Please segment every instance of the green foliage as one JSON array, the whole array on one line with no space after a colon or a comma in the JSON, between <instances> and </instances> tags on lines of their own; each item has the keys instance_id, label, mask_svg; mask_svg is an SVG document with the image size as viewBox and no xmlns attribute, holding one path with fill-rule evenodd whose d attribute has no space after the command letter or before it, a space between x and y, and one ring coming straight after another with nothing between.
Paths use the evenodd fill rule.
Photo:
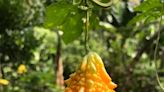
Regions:
<instances>
[{"instance_id":1,"label":"green foliage","mask_svg":"<svg viewBox=\"0 0 164 92\"><path fill-rule=\"evenodd\" d=\"M81 34L83 30L83 23L82 18L84 17L81 10L78 7L78 6L70 4L71 3L63 2L60 2L52 4L47 8L46 16L47 14L45 21L45 27L53 29L54 28L59 29L57 30L62 30L64 34L63 35L63 39L65 43L68 43L74 40L81 35Z\"/></svg>"},{"instance_id":2,"label":"green foliage","mask_svg":"<svg viewBox=\"0 0 164 92\"><path fill-rule=\"evenodd\" d=\"M54 3L52 4L47 7L46 12L45 25L43 25L47 28L53 29L57 29L63 31L63 37L62 35L63 40L66 44L70 42L71 42L76 39L80 36L84 29L84 21L86 20L85 15L86 17L86 10L81 9L83 8L79 8L80 6L75 3L77 3L80 1L74 1L75 4L69 3L71 2L64 1L60 1L56 3ZM99 19L98 18L95 14L90 14L89 17L90 17L90 21L93 21L90 24L90 29L96 29L98 24Z\"/></svg>"},{"instance_id":3,"label":"green foliage","mask_svg":"<svg viewBox=\"0 0 164 92\"><path fill-rule=\"evenodd\" d=\"M148 0L144 1L143 4L142 2L140 6L139 4L139 6L135 8L135 11L138 11L145 12L152 9L159 7L162 7L162 3L161 0Z\"/></svg>"},{"instance_id":4,"label":"green foliage","mask_svg":"<svg viewBox=\"0 0 164 92\"><path fill-rule=\"evenodd\" d=\"M1 42L0 44L0 48L4 48L2 49L0 49L0 61L4 63L14 62L18 62L22 63L20 62L31 60L29 59L33 56L32 51L33 50L38 46L39 46L39 45L41 41L40 40L42 39L37 40L34 36L33 34L34 34L33 30L28 29L28 31L25 31L20 33L20 31L18 30L10 31L12 30L6 30L7 34L1 35L0 42Z\"/></svg>"},{"instance_id":5,"label":"green foliage","mask_svg":"<svg viewBox=\"0 0 164 92\"><path fill-rule=\"evenodd\" d=\"M159 17L163 15L163 11L162 13L163 8L163 4L164 3L160 2L160 0L147 0L142 3L142 4L135 8L136 13L137 12L141 12L142 13L138 15L132 19L129 23L129 24L133 24L139 21L144 20L145 22L149 22L154 21L159 18Z\"/></svg>"},{"instance_id":6,"label":"green foliage","mask_svg":"<svg viewBox=\"0 0 164 92\"><path fill-rule=\"evenodd\" d=\"M41 66L43 67L41 68L45 68L46 69L35 70L35 71L31 69L28 69L28 73L26 74L20 75L13 71L12 72L13 75L12 76L8 74L6 78L9 79L11 85L6 86L4 92L28 92L26 91L35 92L37 91L42 92L62 92L61 88L58 87L55 83L54 77L54 73L52 68L46 66L46 67ZM37 67L41 67L37 64L34 65ZM48 65L52 67L50 64L51 64L51 63ZM13 84L15 85L12 85Z\"/></svg>"},{"instance_id":7,"label":"green foliage","mask_svg":"<svg viewBox=\"0 0 164 92\"><path fill-rule=\"evenodd\" d=\"M1 11L0 18L1 22L0 23L0 48L4 48L2 49L0 49L0 61L4 63L13 62L18 62L22 63L22 62L30 60L32 57L33 56L32 51L33 50L40 44L41 40L42 39L38 39L38 40L34 37L32 28L29 27L33 25L38 25L42 23L43 22L44 4L42 0L27 0L29 1L23 0L0 0L0 13Z\"/></svg>"},{"instance_id":8,"label":"green foliage","mask_svg":"<svg viewBox=\"0 0 164 92\"><path fill-rule=\"evenodd\" d=\"M54 60L57 49L58 37L56 33L59 30L63 32L63 37L61 56L62 54L62 60L64 64L64 78L67 79L71 73L77 70L83 56L85 56L84 41L84 34L82 33L84 28L85 15L86 11L79 8L77 4L81 0L75 0L75 4L73 4L72 0L0 0L0 20L1 18L0 27L0 65L4 74L3 77L8 80L9 80L10 84L2 87L4 92L64 92L55 82L56 78L56 63ZM102 57L107 71L111 76L113 81L118 84L117 92L162 92L157 84L155 74L153 58L155 43L155 38L149 42L149 40L153 37L159 26L159 18L163 13L163 4L158 0L146 0L134 9L135 11L133 12L129 10L128 0L120 0L109 8L101 8L90 2L91 6L89 10L89 38L88 43L91 51L95 51ZM164 33L161 33L161 37L159 43L159 47L157 55L159 75L162 84L164 83L163 76L164 62L163 64L164 58L163 59L164 52L163 48L164 42ZM28 72L22 75L17 73L17 68L21 63L26 64ZM46 9L44 27L35 26L43 23L44 9ZM110 0L98 0L104 3ZM151 24L152 21L158 22L155 24ZM129 22L130 25L126 26ZM70 44L64 44L66 43L72 43Z\"/></svg>"},{"instance_id":9,"label":"green foliage","mask_svg":"<svg viewBox=\"0 0 164 92\"><path fill-rule=\"evenodd\" d=\"M0 33L4 32L6 28L7 29L19 29L17 28L22 29L24 27L30 26L32 25L39 24L43 23L43 18L42 20L44 8L43 5L43 0L27 0L29 1L23 0L0 0L0 13L1 11L0 18L1 22L0 23L0 31L1 29Z\"/></svg>"},{"instance_id":10,"label":"green foliage","mask_svg":"<svg viewBox=\"0 0 164 92\"><path fill-rule=\"evenodd\" d=\"M34 29L30 31L29 30L26 32L34 32L31 34L33 34L32 36L35 37L32 41L34 41L34 39L36 39L35 44L32 44L28 42L25 42L28 44L33 45L35 45L31 47L36 47L36 46L38 47L34 49L30 49L30 55L26 55L29 53L27 52L25 52L21 54L17 54L18 53L20 53L17 51L15 52L19 58L21 58L20 60L25 62L14 61L14 64L11 59L12 62L6 62L8 63L2 62L4 69L3 68L5 75L5 79L8 79L10 83L9 85L4 88L4 92L28 92L26 91L35 92L37 91L42 92L62 92L62 89L55 84L55 76L53 60L53 56L52 56L56 51L55 47L56 39L57 38L55 33L49 30L42 28L38 27L34 27ZM20 63L24 63L27 67L27 73L23 74L19 74L17 73L17 69ZM30 58L23 60L25 59L23 58L28 56L32 56ZM36 45L38 41L42 43L43 44ZM31 41L32 38L30 34L28 37ZM24 44L26 44L25 43L21 43ZM18 36L13 36L16 37ZM6 49L5 51L7 51ZM22 59L21 57L22 55ZM27 47L26 48L27 50ZM28 61L30 62L27 62Z\"/></svg>"},{"instance_id":11,"label":"green foliage","mask_svg":"<svg viewBox=\"0 0 164 92\"><path fill-rule=\"evenodd\" d=\"M59 26L63 24L65 20L64 20L67 16L70 11L71 13L71 11L74 7L73 8L72 4L68 4L65 2L61 2L57 3L54 3L47 7L46 13L45 26L47 28L53 28Z\"/></svg>"}]
</instances>

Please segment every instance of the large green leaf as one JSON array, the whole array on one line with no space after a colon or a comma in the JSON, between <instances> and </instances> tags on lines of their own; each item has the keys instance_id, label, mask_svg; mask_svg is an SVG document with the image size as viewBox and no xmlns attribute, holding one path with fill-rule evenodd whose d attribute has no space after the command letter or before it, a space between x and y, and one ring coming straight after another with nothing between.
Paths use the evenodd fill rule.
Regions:
<instances>
[{"instance_id":1,"label":"large green leaf","mask_svg":"<svg viewBox=\"0 0 164 92\"><path fill-rule=\"evenodd\" d=\"M71 4L64 2L57 2L59 3L54 3L47 7L46 12L45 24L43 25L47 28L52 28L60 26L65 20L65 19L70 11L74 8L74 7L76 7Z\"/></svg>"},{"instance_id":2,"label":"large green leaf","mask_svg":"<svg viewBox=\"0 0 164 92\"><path fill-rule=\"evenodd\" d=\"M80 36L83 31L83 23L82 18L83 16L84 18L83 13L80 9L76 8L75 7L74 11L70 12L68 16L63 24L60 29L64 32L63 37L62 37L65 43L68 43L76 39Z\"/></svg>"},{"instance_id":3,"label":"large green leaf","mask_svg":"<svg viewBox=\"0 0 164 92\"><path fill-rule=\"evenodd\" d=\"M48 28L55 28L59 30L63 31L63 33L64 33L62 37L65 43L68 43L76 39L80 36L83 30L83 23L82 19L83 15L83 11L78 8L78 6L74 5L64 2L61 2L53 4L48 7L46 12L45 27Z\"/></svg>"}]
</instances>

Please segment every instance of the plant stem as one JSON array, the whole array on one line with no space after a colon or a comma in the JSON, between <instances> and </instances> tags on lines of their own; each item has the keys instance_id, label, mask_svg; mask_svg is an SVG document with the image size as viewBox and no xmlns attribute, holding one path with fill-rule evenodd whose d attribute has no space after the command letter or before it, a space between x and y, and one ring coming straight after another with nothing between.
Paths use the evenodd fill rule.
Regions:
<instances>
[{"instance_id":1,"label":"plant stem","mask_svg":"<svg viewBox=\"0 0 164 92\"><path fill-rule=\"evenodd\" d=\"M82 0L81 3L82 6L86 7L85 12L85 18L84 25L85 23L84 28L84 34L85 32L84 37L85 35L84 42L85 40L84 44L85 52L87 54L89 51L89 47L88 43L89 35L88 36L89 32L88 33L89 29L89 7L88 0Z\"/></svg>"},{"instance_id":2,"label":"plant stem","mask_svg":"<svg viewBox=\"0 0 164 92\"><path fill-rule=\"evenodd\" d=\"M155 50L154 55L155 69L156 78L159 85L162 90L164 90L164 88L161 82L160 83L160 79L158 74L158 70L157 67L158 69L157 60L157 54L159 43L161 30L159 31L158 32L158 36L157 36ZM159 28L161 28L162 22L162 15L160 18ZM163 9L162 10L164 9L164 4L162 2L163 6ZM161 11L161 12L162 12L162 11Z\"/></svg>"},{"instance_id":3,"label":"plant stem","mask_svg":"<svg viewBox=\"0 0 164 92\"><path fill-rule=\"evenodd\" d=\"M89 11L87 9L86 13L86 17L85 30L85 49L87 54L89 50L88 40L89 38L88 32L89 30L88 26L89 28Z\"/></svg>"}]
</instances>

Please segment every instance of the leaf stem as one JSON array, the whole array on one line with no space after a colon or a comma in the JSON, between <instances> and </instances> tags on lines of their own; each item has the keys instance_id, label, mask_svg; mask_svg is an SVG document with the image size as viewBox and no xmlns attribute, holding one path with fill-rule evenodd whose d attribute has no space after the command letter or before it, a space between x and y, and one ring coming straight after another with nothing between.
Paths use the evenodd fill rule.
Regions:
<instances>
[{"instance_id":1,"label":"leaf stem","mask_svg":"<svg viewBox=\"0 0 164 92\"><path fill-rule=\"evenodd\" d=\"M88 43L89 35L88 36L89 32L88 33L89 29L89 7L88 0L82 0L80 4L83 8L81 9L85 11L85 15L84 18L85 16L84 25L84 37L85 35L84 39L84 43L85 53L87 54L89 51L89 47ZM84 7L85 7L85 8L84 9Z\"/></svg>"},{"instance_id":2,"label":"leaf stem","mask_svg":"<svg viewBox=\"0 0 164 92\"><path fill-rule=\"evenodd\" d=\"M87 54L89 50L89 48L88 41L89 37L88 33L89 34L88 30L89 32L89 11L87 9L86 14L85 18L86 17L85 30L85 50Z\"/></svg>"},{"instance_id":3,"label":"leaf stem","mask_svg":"<svg viewBox=\"0 0 164 92\"><path fill-rule=\"evenodd\" d=\"M86 12L85 17L85 40L84 38L85 42L84 46L85 48L85 52L88 53L90 49L88 44L89 36L89 31L88 33L89 29L89 12L90 14L89 7L89 2L88 4L89 0L81 0L80 5L83 5L88 8L84 11ZM111 6L113 2L111 1L107 3L103 3L97 0L91 0L92 2L102 7L107 7Z\"/></svg>"}]
</instances>

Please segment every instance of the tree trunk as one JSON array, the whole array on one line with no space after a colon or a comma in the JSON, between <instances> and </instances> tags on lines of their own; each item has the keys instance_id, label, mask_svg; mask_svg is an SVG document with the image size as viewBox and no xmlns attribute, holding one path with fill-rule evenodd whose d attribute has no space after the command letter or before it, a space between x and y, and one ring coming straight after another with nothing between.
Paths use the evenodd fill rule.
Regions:
<instances>
[{"instance_id":1,"label":"tree trunk","mask_svg":"<svg viewBox=\"0 0 164 92\"><path fill-rule=\"evenodd\" d=\"M64 87L64 83L63 70L63 64L61 56L61 36L60 38L61 34L60 36L59 32L57 32L58 38L57 50L55 58L56 68L56 84L61 87L63 88Z\"/></svg>"},{"instance_id":2,"label":"tree trunk","mask_svg":"<svg viewBox=\"0 0 164 92\"><path fill-rule=\"evenodd\" d=\"M62 59L60 57L58 62L56 75L57 77L56 76L56 81L57 85L61 86L59 87L64 87L64 83L63 70L63 66Z\"/></svg>"}]
</instances>

